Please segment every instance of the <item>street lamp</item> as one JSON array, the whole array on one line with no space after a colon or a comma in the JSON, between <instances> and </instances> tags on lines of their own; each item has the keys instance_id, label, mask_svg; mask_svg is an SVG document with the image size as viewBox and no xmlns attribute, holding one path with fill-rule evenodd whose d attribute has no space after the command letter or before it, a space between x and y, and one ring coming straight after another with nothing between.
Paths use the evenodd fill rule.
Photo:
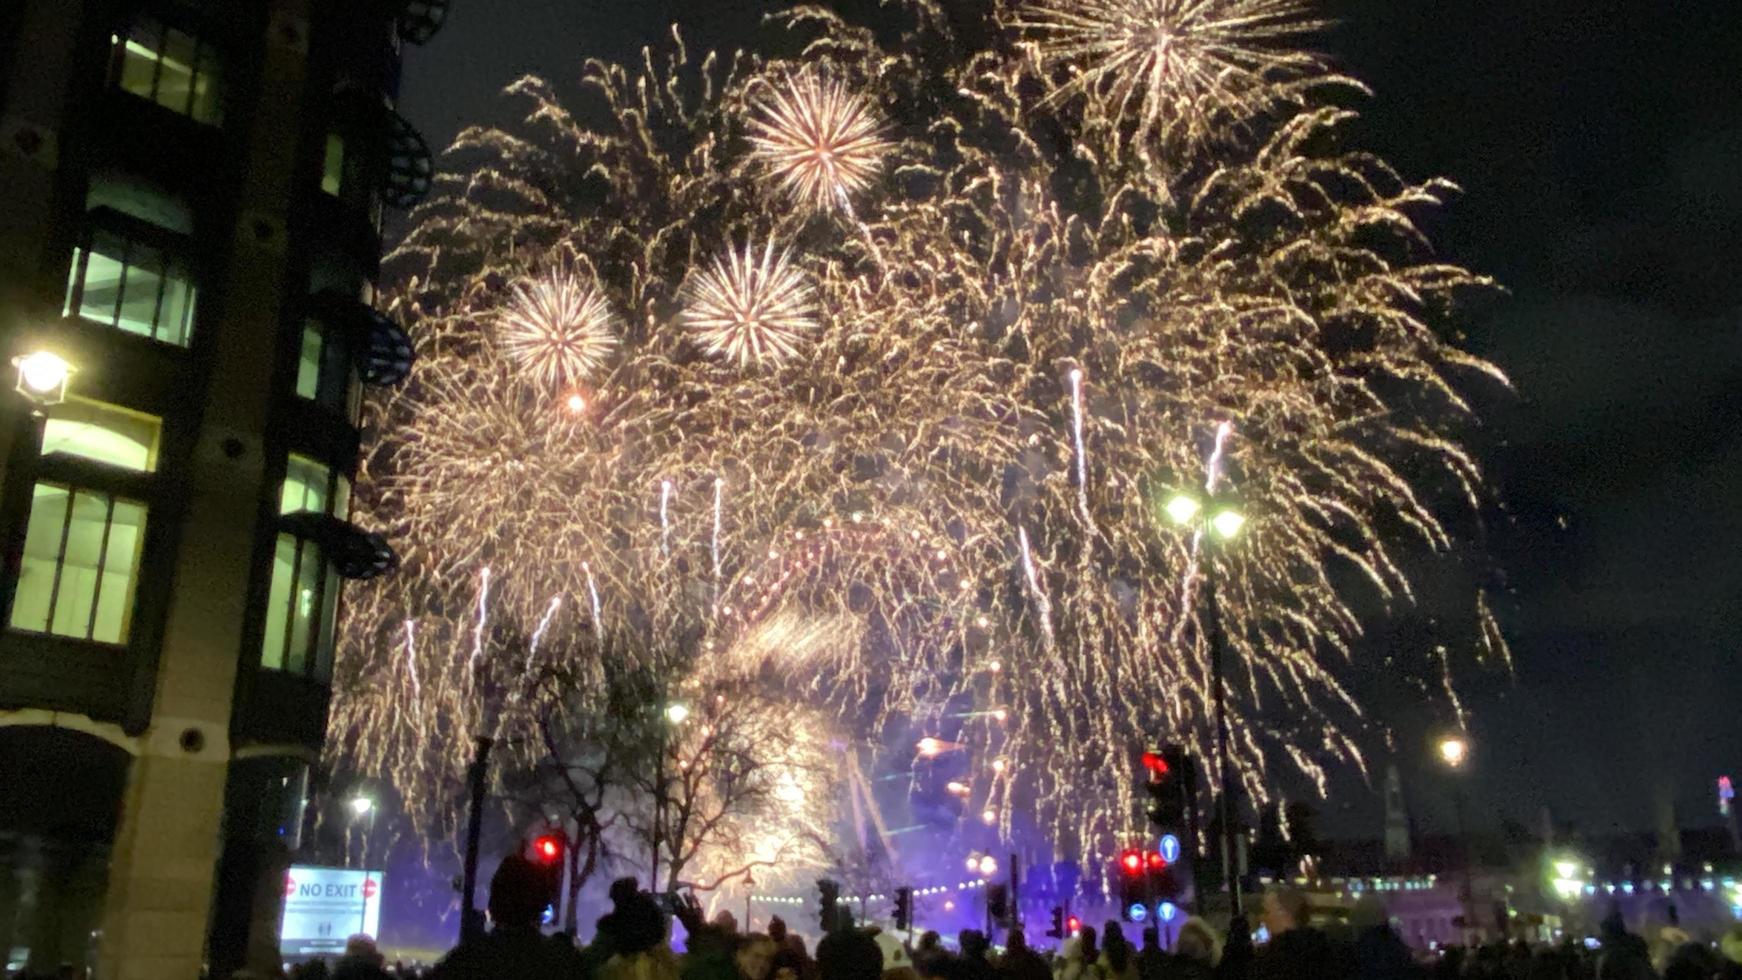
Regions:
<instances>
[{"instance_id":1,"label":"street lamp","mask_svg":"<svg viewBox=\"0 0 1742 980\"><path fill-rule=\"evenodd\" d=\"M40 350L16 357L11 361L17 371L15 390L40 407L46 407L58 404L65 400L69 381L74 369L66 360L51 351Z\"/></svg>"},{"instance_id":2,"label":"street lamp","mask_svg":"<svg viewBox=\"0 0 1742 980\"><path fill-rule=\"evenodd\" d=\"M1466 737L1459 735L1449 735L1440 740L1437 747L1442 763L1452 770L1461 769L1467 760L1469 752L1469 743Z\"/></svg>"},{"instance_id":3,"label":"street lamp","mask_svg":"<svg viewBox=\"0 0 1742 980\"><path fill-rule=\"evenodd\" d=\"M659 732L655 779L655 807L654 824L651 836L650 874L649 891L658 891L658 876L660 848L663 841L667 796L665 766L665 757L669 747L670 729L683 724L691 716L691 710L685 703L675 701L666 705L662 712L666 724L659 726Z\"/></svg>"},{"instance_id":4,"label":"street lamp","mask_svg":"<svg viewBox=\"0 0 1742 980\"><path fill-rule=\"evenodd\" d=\"M1466 929L1474 930L1475 924L1472 912L1474 905L1473 887L1472 856L1466 825L1464 789L1461 781L1454 783L1454 802L1456 823L1461 854L1464 916ZM1455 774L1461 772L1469 760L1471 748L1469 738L1462 732L1445 735L1438 740L1436 747L1442 765L1450 772Z\"/></svg>"},{"instance_id":5,"label":"street lamp","mask_svg":"<svg viewBox=\"0 0 1742 980\"><path fill-rule=\"evenodd\" d=\"M1229 738L1226 705L1225 650L1215 589L1216 585L1214 556L1216 542L1229 542L1238 535L1246 523L1246 517L1236 501L1225 497L1206 497L1195 492L1181 491L1172 495L1163 508L1174 524L1193 530L1204 546L1202 566L1203 588L1203 613L1211 654L1212 683L1216 726L1224 879L1228 883L1232 915L1242 915L1242 896L1237 871L1234 789L1228 743Z\"/></svg>"},{"instance_id":6,"label":"street lamp","mask_svg":"<svg viewBox=\"0 0 1742 980\"><path fill-rule=\"evenodd\" d=\"M348 801L348 805L354 816L361 817L369 815L375 806L373 799L365 796L357 796Z\"/></svg>"}]
</instances>

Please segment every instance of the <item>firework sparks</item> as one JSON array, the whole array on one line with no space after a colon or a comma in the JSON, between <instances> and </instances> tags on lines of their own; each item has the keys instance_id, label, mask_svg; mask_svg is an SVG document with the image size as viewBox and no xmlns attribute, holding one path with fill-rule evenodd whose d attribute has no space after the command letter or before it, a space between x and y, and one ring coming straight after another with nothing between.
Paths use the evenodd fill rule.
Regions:
<instances>
[{"instance_id":1,"label":"firework sparks","mask_svg":"<svg viewBox=\"0 0 1742 980\"><path fill-rule=\"evenodd\" d=\"M1226 134L1227 128L1264 109L1282 94L1274 83L1279 78L1308 73L1317 67L1317 60L1291 46L1303 34L1323 25L1309 16L1311 5L1305 0L1033 0L1023 11L1021 26L1036 43L1044 65L1070 72L1060 94L1082 93L1096 105L1114 128L1130 130L1132 142L1141 147L1172 136L1193 143Z\"/></svg>"},{"instance_id":2,"label":"firework sparks","mask_svg":"<svg viewBox=\"0 0 1742 980\"><path fill-rule=\"evenodd\" d=\"M881 137L882 125L870 101L837 80L826 80L808 72L766 86L766 96L757 103L749 123L752 160L767 174L774 176L788 195L801 206L820 211L850 211L852 197L870 188L880 176L890 144Z\"/></svg>"},{"instance_id":3,"label":"firework sparks","mask_svg":"<svg viewBox=\"0 0 1742 980\"><path fill-rule=\"evenodd\" d=\"M557 390L590 377L600 370L617 344L612 314L603 292L569 271L560 269L527 282L515 284L512 301L497 322L498 340L505 352L522 366L540 384Z\"/></svg>"},{"instance_id":4,"label":"firework sparks","mask_svg":"<svg viewBox=\"0 0 1742 980\"><path fill-rule=\"evenodd\" d=\"M1455 552L1442 511L1481 504L1483 477L1459 438L1468 386L1501 373L1443 340L1458 298L1487 281L1432 258L1414 217L1449 191L1443 182L1412 183L1369 154L1335 149L1347 109L1318 104L1283 79L1315 63L1286 46L1310 22L1296 0L1030 0L1019 23L1062 90L1034 85L1035 59L1000 43L974 53L937 23L890 44L842 19L803 54L589 66L587 80L613 111L574 114L540 81L517 82L513 94L532 100L526 125L468 138L477 170L444 174L390 265L407 284L397 302L421 351L415 383L373 400L356 505L374 524L405 528L402 573L349 588L332 723L348 763L409 785L463 776L469 745L425 749L389 707L420 684L422 718L462 717L476 691L525 672L464 615L475 600L497 634L583 632L587 612L701 638L682 678L723 670L780 688L756 695L805 705L844 739L875 745L890 725L913 726L1001 769L973 784L970 814L1028 819L1091 847L1126 826L1139 788L1128 779L1104 800L1069 753L1109 756L1157 718L1195 752L1210 745L1210 667L1194 594L1199 545L1156 518L1156 486L1232 486L1263 515L1217 556L1219 614L1234 676L1228 703L1232 760L1256 800L1279 765L1322 783L1325 763L1357 765L1371 724L1343 686L1369 601L1408 602L1417 554ZM530 365L475 330L496 287L579 254L600 257L589 283L637 322L566 412L513 383ZM744 130L765 141L782 102L845 64L879 66L848 98L883 111L903 162L825 171L803 153L780 157L809 206L768 214L769 147L732 158ZM1068 196L1032 134L1062 125L1093 150ZM607 192L569 201L548 169L559 159ZM1436 684L1452 670L1436 652L1390 653ZM1484 599L1476 595L1479 644L1505 652ZM551 612L550 597L584 592L588 606ZM853 199L852 222L809 221ZM885 167L902 194L866 194ZM445 680L475 661L483 681ZM774 242L802 242L804 268ZM712 478L712 508L688 494ZM787 26L829 14L809 4ZM572 646L544 639L545 662Z\"/></svg>"},{"instance_id":5,"label":"firework sparks","mask_svg":"<svg viewBox=\"0 0 1742 980\"><path fill-rule=\"evenodd\" d=\"M803 339L817 328L815 292L786 250L777 251L771 240L759 251L752 241L714 261L711 268L694 276L687 290L688 301L682 313L682 321L710 356L721 357L743 368L794 357Z\"/></svg>"}]
</instances>

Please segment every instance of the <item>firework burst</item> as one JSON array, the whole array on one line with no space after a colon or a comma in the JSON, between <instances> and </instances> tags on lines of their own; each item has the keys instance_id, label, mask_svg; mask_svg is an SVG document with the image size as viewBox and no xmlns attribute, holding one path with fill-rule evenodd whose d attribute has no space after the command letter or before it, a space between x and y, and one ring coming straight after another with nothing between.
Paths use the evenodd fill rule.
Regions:
<instances>
[{"instance_id":1,"label":"firework burst","mask_svg":"<svg viewBox=\"0 0 1742 980\"><path fill-rule=\"evenodd\" d=\"M765 173L776 178L785 192L800 206L818 211L850 210L852 198L870 188L880 176L890 145L881 135L882 124L871 101L838 80L821 78L807 71L766 85L766 95L757 101L749 125L752 161Z\"/></svg>"},{"instance_id":2,"label":"firework burst","mask_svg":"<svg viewBox=\"0 0 1742 980\"><path fill-rule=\"evenodd\" d=\"M708 355L721 358L743 367L780 362L795 355L804 339L818 328L814 289L786 250L777 251L771 240L759 250L753 241L714 260L710 268L695 275L686 287L686 302L680 320Z\"/></svg>"},{"instance_id":3,"label":"firework burst","mask_svg":"<svg viewBox=\"0 0 1742 980\"><path fill-rule=\"evenodd\" d=\"M1064 849L1089 853L1138 825L1139 769L1108 768L1142 731L1178 741L1214 764L1211 670L1197 544L1157 513L1166 491L1207 480L1247 501L1248 527L1216 557L1217 591L1229 658L1231 753L1251 798L1266 799L1284 772L1323 785L1330 764L1358 766L1381 728L1363 714L1350 678L1416 670L1436 689L1448 670L1435 650L1385 650L1383 665L1359 642L1367 610L1408 605L1414 569L1458 549L1487 491L1459 435L1481 387L1505 384L1499 370L1446 341L1461 301L1491 284L1435 257L1415 220L1452 190L1441 181L1411 182L1371 154L1336 150L1348 110L1312 101L1309 56L1284 49L1307 15L1296 0L1032 0L1018 28L1077 99L1035 84L1035 59L1003 39L975 52L928 0L894 0L918 26L895 41L808 3L785 19L797 57L646 57L638 68L590 63L584 79L606 111L574 111L537 79L510 89L530 102L523 126L461 134L474 168L445 172L388 266L404 283L396 298L422 353L409 384L372 403L355 507L400 534L402 571L348 591L332 744L356 765L413 785L436 777L429 754L389 767L384 743L433 736L379 706L412 703L452 714L465 686L437 681L473 633L448 619L477 604L485 565L493 615L529 635L637 624L698 637L688 675L723 671L828 716L836 738L889 746L916 730L977 768L959 805L977 833L984 813L1041 827ZM596 288L637 324L577 411L560 411L511 382L520 366L472 330L499 282L573 254L597 258ZM839 72L891 120L890 194L862 195L851 223L768 214L768 168L810 166L804 156L728 153L804 97L801 79ZM1485 599L1471 592L1471 652L1505 657ZM1053 147L1062 128L1090 144L1065 182ZM787 188L818 207L842 199L815 170ZM485 642L483 672L516 677L530 658L499 662ZM469 748L461 738L440 770L458 780ZM772 241L803 242L803 268ZM780 372L722 372L715 360Z\"/></svg>"},{"instance_id":4,"label":"firework burst","mask_svg":"<svg viewBox=\"0 0 1742 980\"><path fill-rule=\"evenodd\" d=\"M1146 153L1153 142L1194 143L1222 137L1287 93L1276 81L1315 72L1319 60L1292 47L1302 35L1320 26L1306 0L1033 0L1022 12L1020 25L1035 43L1044 66L1067 73L1058 95L1084 94L1119 139L1128 139Z\"/></svg>"},{"instance_id":5,"label":"firework burst","mask_svg":"<svg viewBox=\"0 0 1742 980\"><path fill-rule=\"evenodd\" d=\"M555 389L585 380L600 370L617 344L613 317L604 293L571 271L560 269L515 285L511 302L497 321L498 344L538 383Z\"/></svg>"}]
</instances>

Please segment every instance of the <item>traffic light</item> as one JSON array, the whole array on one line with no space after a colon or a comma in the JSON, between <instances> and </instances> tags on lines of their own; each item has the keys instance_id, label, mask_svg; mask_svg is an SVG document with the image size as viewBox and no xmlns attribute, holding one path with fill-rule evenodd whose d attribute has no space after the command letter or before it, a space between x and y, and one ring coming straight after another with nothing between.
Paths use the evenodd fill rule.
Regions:
<instances>
[{"instance_id":1,"label":"traffic light","mask_svg":"<svg viewBox=\"0 0 1742 980\"><path fill-rule=\"evenodd\" d=\"M903 886L896 889L894 895L895 899L894 920L895 927L897 931L910 930L912 923L912 891L910 887Z\"/></svg>"},{"instance_id":2,"label":"traffic light","mask_svg":"<svg viewBox=\"0 0 1742 980\"><path fill-rule=\"evenodd\" d=\"M1161 831L1177 833L1186 829L1192 767L1183 750L1176 746L1168 746L1159 751L1144 752L1143 763L1149 774L1145 789L1151 801L1148 813L1149 820Z\"/></svg>"},{"instance_id":3,"label":"traffic light","mask_svg":"<svg viewBox=\"0 0 1742 980\"><path fill-rule=\"evenodd\" d=\"M1051 927L1045 934L1049 937L1062 940L1067 936L1066 927L1066 915L1063 907L1053 907L1051 911Z\"/></svg>"},{"instance_id":4,"label":"traffic light","mask_svg":"<svg viewBox=\"0 0 1742 980\"><path fill-rule=\"evenodd\" d=\"M1118 858L1119 897L1122 916L1129 921L1141 921L1147 897L1147 861L1145 852L1134 848L1123 851Z\"/></svg>"},{"instance_id":5,"label":"traffic light","mask_svg":"<svg viewBox=\"0 0 1742 980\"><path fill-rule=\"evenodd\" d=\"M994 923L1003 924L1008 921L1010 914L1008 886L1002 883L987 884L986 891L986 898L988 914Z\"/></svg>"},{"instance_id":6,"label":"traffic light","mask_svg":"<svg viewBox=\"0 0 1742 980\"><path fill-rule=\"evenodd\" d=\"M1065 925L1067 935L1071 936L1075 936L1080 934L1082 930L1082 923L1080 918L1074 915L1067 917Z\"/></svg>"},{"instance_id":7,"label":"traffic light","mask_svg":"<svg viewBox=\"0 0 1742 980\"><path fill-rule=\"evenodd\" d=\"M835 931L839 914L838 903L840 892L840 884L832 879L823 878L816 881L819 897L819 923L825 934Z\"/></svg>"},{"instance_id":8,"label":"traffic light","mask_svg":"<svg viewBox=\"0 0 1742 980\"><path fill-rule=\"evenodd\" d=\"M564 840L560 835L552 834L543 834L534 839L531 846L533 860L540 865L548 866L560 864L564 849Z\"/></svg>"}]
</instances>

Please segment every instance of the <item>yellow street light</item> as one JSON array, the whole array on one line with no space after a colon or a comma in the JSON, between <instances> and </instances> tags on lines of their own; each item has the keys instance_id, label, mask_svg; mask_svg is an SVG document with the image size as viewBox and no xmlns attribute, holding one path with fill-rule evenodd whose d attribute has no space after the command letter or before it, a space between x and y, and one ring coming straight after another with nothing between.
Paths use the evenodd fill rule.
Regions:
<instances>
[{"instance_id":1,"label":"yellow street light","mask_svg":"<svg viewBox=\"0 0 1742 980\"><path fill-rule=\"evenodd\" d=\"M65 359L50 351L40 350L15 357L12 362L18 373L15 390L40 406L56 405L65 400L69 381L74 369Z\"/></svg>"},{"instance_id":2,"label":"yellow street light","mask_svg":"<svg viewBox=\"0 0 1742 980\"><path fill-rule=\"evenodd\" d=\"M1442 738L1438 744L1438 751L1442 762L1450 768L1455 769L1461 768L1467 761L1470 749L1469 741L1464 735L1451 735Z\"/></svg>"},{"instance_id":3,"label":"yellow street light","mask_svg":"<svg viewBox=\"0 0 1742 980\"><path fill-rule=\"evenodd\" d=\"M680 702L668 705L665 710L665 716L669 722L675 725L680 724L687 720L690 715L690 709L684 704Z\"/></svg>"}]
</instances>

